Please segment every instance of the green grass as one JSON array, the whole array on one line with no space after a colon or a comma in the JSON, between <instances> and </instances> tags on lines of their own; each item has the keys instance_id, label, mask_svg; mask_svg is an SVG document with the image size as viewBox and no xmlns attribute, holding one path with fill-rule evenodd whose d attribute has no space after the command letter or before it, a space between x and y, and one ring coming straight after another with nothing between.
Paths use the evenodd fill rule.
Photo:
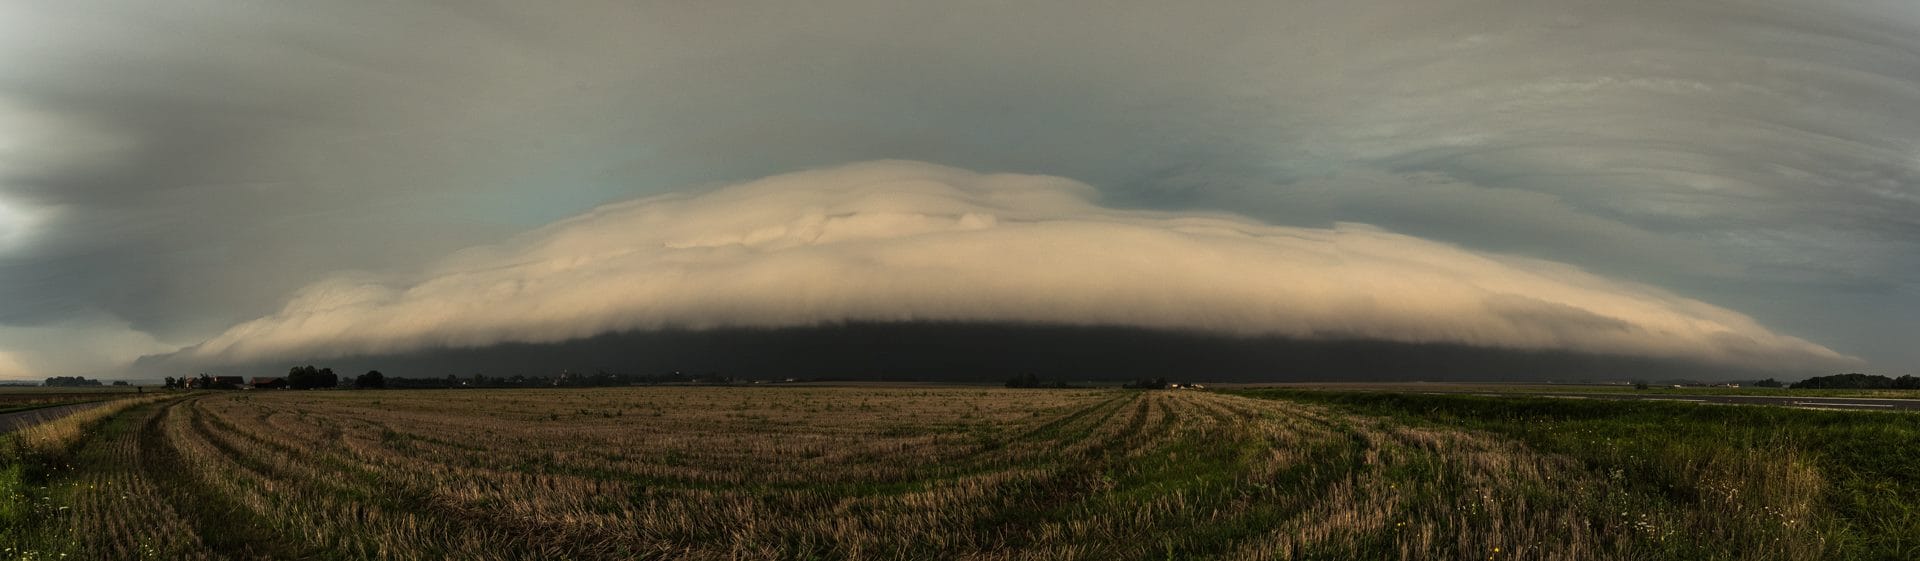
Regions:
<instances>
[{"instance_id":1,"label":"green grass","mask_svg":"<svg viewBox=\"0 0 1920 561\"><path fill-rule=\"evenodd\" d=\"M1754 456L1805 459L1826 483L1821 503L1832 514L1821 529L1836 559L1920 559L1920 448L1920 415L1907 413L1814 411L1774 407L1724 406L1655 402L1585 401L1541 398L1267 389L1234 392L1246 396L1333 405L1355 413L1392 418L1398 421L1483 431L1517 439L1538 450L1572 456L1591 469L1668 503L1696 502L1716 492L1711 476L1715 470Z\"/></svg>"},{"instance_id":2,"label":"green grass","mask_svg":"<svg viewBox=\"0 0 1920 561\"><path fill-rule=\"evenodd\" d=\"M0 436L0 556L9 559L54 559L63 557L74 549L74 540L64 536L57 522L69 513L73 500L70 483L62 485L63 476L72 472L71 466L76 459L63 454L37 454L27 452L16 445L16 436ZM102 429L112 430L125 423L107 423Z\"/></svg>"},{"instance_id":3,"label":"green grass","mask_svg":"<svg viewBox=\"0 0 1920 561\"><path fill-rule=\"evenodd\" d=\"M1685 387L1655 386L1640 390L1627 385L1509 383L1293 383L1273 385L1272 389L1343 391L1375 391L1396 393L1411 392L1463 392L1509 394L1613 394L1747 396L1796 397L1845 397L1895 399L1920 399L1920 390L1894 389L1804 389L1745 387L1736 388L1716 387ZM1260 388L1257 384L1246 389Z\"/></svg>"},{"instance_id":4,"label":"green grass","mask_svg":"<svg viewBox=\"0 0 1920 561\"><path fill-rule=\"evenodd\" d=\"M1892 399L1920 399L1920 390L1888 389L1801 389L1744 387L1738 388L1702 387L1685 387L1681 388L1661 387L1654 387L1644 390L1627 388L1618 391L1622 393L1689 395L1771 396L1778 397L1846 397Z\"/></svg>"}]
</instances>

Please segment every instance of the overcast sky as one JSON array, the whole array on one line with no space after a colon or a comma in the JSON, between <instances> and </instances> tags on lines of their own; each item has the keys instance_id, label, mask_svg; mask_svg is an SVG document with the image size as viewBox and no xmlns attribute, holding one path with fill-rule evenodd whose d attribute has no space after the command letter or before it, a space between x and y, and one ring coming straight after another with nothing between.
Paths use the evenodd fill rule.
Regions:
<instances>
[{"instance_id":1,"label":"overcast sky","mask_svg":"<svg viewBox=\"0 0 1920 561\"><path fill-rule=\"evenodd\" d=\"M175 353L215 362L564 340L614 330L900 320L1031 321L1605 353L1820 371L1920 372L1920 4L1893 1L1451 1L950 3L516 2L67 2L0 1L0 378L121 374L137 356Z\"/></svg>"}]
</instances>

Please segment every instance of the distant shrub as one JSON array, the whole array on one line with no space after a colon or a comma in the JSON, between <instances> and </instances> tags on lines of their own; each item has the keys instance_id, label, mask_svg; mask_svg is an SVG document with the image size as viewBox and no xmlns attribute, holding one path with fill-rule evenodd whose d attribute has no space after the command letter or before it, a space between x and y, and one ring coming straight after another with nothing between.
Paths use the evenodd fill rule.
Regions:
<instances>
[{"instance_id":1,"label":"distant shrub","mask_svg":"<svg viewBox=\"0 0 1920 561\"><path fill-rule=\"evenodd\" d=\"M1122 385L1124 389L1150 389L1161 390L1166 389L1170 386L1168 382L1164 377L1152 379L1142 379Z\"/></svg>"}]
</instances>

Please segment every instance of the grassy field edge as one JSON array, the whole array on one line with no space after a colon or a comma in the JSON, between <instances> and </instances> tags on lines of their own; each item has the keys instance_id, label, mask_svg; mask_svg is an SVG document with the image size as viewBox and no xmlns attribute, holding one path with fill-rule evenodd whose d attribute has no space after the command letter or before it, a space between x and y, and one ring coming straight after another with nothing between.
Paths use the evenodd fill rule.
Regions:
<instances>
[{"instance_id":1,"label":"grassy field edge","mask_svg":"<svg viewBox=\"0 0 1920 561\"><path fill-rule=\"evenodd\" d=\"M1583 401L1519 396L1500 397L1283 389L1251 389L1228 392L1241 396L1327 405L1352 413L1390 418L1403 423L1483 431L1518 440L1540 451L1573 456L1591 470L1676 502L1696 501L1728 491L1723 487L1731 472L1802 461L1822 479L1820 526L1835 559L1920 559L1920 514L1913 501L1920 496L1920 476L1912 467L1920 464L1920 413L1816 411L1767 406L1726 406L1662 402ZM1765 477L1786 477L1780 474L1748 473Z\"/></svg>"}]
</instances>

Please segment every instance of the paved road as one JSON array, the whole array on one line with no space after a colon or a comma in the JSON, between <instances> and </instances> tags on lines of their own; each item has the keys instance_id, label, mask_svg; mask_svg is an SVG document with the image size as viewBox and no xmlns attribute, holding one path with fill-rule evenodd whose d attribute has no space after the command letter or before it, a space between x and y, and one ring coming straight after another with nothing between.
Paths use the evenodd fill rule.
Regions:
<instances>
[{"instance_id":1,"label":"paved road","mask_svg":"<svg viewBox=\"0 0 1920 561\"><path fill-rule=\"evenodd\" d=\"M9 413L0 413L0 434L4 434L29 425L56 419L83 410L103 405L108 401L93 402L49 407Z\"/></svg>"},{"instance_id":2,"label":"paved road","mask_svg":"<svg viewBox=\"0 0 1920 561\"><path fill-rule=\"evenodd\" d=\"M1633 400L1656 400L1686 402L1755 405L1770 405L1821 409L1870 411L1903 410L1920 410L1920 399L1787 396L1639 394L1599 393L1499 392L1463 391L1426 391L1420 393L1441 394L1465 394L1508 397L1519 396L1566 398L1572 399Z\"/></svg>"}]
</instances>

